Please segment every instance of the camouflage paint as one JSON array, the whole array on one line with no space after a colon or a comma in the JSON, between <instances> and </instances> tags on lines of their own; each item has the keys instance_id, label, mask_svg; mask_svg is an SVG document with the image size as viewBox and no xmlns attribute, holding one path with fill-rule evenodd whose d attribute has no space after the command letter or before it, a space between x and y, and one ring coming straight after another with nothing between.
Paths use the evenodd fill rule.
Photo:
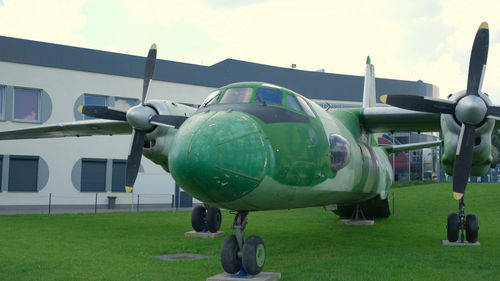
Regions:
<instances>
[{"instance_id":1,"label":"camouflage paint","mask_svg":"<svg viewBox=\"0 0 500 281\"><path fill-rule=\"evenodd\" d=\"M392 172L386 153L380 148L368 146L360 141L362 134L359 123L360 111L335 111L328 113L314 103L307 101L317 116L311 117L302 112L295 112L308 118L310 122L266 122L249 113L230 109L222 110L211 110L211 106L201 109L181 126L175 136L169 151L169 167L176 182L193 196L206 203L234 210L263 210L327 205L348 202L363 201L378 195L385 199L390 184ZM330 169L330 151L328 138L331 134L337 134L345 138L350 146L350 160L346 166L335 172ZM266 84L254 82L233 84L226 87L267 87ZM249 107L254 106L264 107L272 113L274 105L248 104ZM286 93L298 95L286 89L279 88Z\"/></svg>"}]
</instances>

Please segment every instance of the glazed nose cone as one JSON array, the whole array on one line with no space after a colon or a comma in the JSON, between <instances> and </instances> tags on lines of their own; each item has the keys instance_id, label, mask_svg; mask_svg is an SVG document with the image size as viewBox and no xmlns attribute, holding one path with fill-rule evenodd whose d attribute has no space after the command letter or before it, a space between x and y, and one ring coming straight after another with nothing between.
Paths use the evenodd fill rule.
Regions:
<instances>
[{"instance_id":1,"label":"glazed nose cone","mask_svg":"<svg viewBox=\"0 0 500 281\"><path fill-rule=\"evenodd\" d=\"M220 111L218 112L206 112L197 114L186 121L177 133L169 151L169 167L174 178L178 184L193 196L207 203L215 203L228 202L242 197L257 187L265 175L269 165L269 156L271 152L271 147L258 122L246 113L231 111Z\"/></svg>"}]
</instances>

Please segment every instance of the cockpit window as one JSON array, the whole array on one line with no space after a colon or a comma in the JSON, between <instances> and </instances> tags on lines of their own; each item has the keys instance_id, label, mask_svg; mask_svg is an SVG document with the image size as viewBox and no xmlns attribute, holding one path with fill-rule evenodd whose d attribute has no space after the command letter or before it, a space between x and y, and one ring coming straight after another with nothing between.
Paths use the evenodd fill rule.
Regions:
<instances>
[{"instance_id":1,"label":"cockpit window","mask_svg":"<svg viewBox=\"0 0 500 281\"><path fill-rule=\"evenodd\" d=\"M288 107L297 111L302 111L299 104L298 105L297 99L293 96L289 94L286 95L287 99L287 107Z\"/></svg>"},{"instance_id":2,"label":"cockpit window","mask_svg":"<svg viewBox=\"0 0 500 281\"><path fill-rule=\"evenodd\" d=\"M297 96L297 98L300 104L307 114L312 117L316 117L315 116L312 110L304 99L299 96Z\"/></svg>"},{"instance_id":3,"label":"cockpit window","mask_svg":"<svg viewBox=\"0 0 500 281\"><path fill-rule=\"evenodd\" d=\"M250 100L252 96L253 90L253 88L230 88L226 90L226 91L222 98L221 97L220 103L248 103Z\"/></svg>"},{"instance_id":4,"label":"cockpit window","mask_svg":"<svg viewBox=\"0 0 500 281\"><path fill-rule=\"evenodd\" d=\"M330 148L331 170L335 172L346 166L349 162L350 158L350 146L346 139L340 136L335 134L331 134L329 138Z\"/></svg>"},{"instance_id":5,"label":"cockpit window","mask_svg":"<svg viewBox=\"0 0 500 281\"><path fill-rule=\"evenodd\" d=\"M218 98L220 94L220 91L218 90L214 90L216 91L211 92L204 101L201 106L201 107L205 107L215 102Z\"/></svg>"},{"instance_id":6,"label":"cockpit window","mask_svg":"<svg viewBox=\"0 0 500 281\"><path fill-rule=\"evenodd\" d=\"M281 91L276 89L262 88L258 88L256 94L254 101L257 102L263 102L267 104L272 104L281 105L283 104L282 93Z\"/></svg>"}]
</instances>

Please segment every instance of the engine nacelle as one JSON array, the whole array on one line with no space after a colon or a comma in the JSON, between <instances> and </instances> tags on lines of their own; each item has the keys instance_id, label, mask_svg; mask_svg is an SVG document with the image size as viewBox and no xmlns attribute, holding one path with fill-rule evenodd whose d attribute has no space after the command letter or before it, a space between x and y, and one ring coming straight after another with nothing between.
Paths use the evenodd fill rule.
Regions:
<instances>
[{"instance_id":1,"label":"engine nacelle","mask_svg":"<svg viewBox=\"0 0 500 281\"><path fill-rule=\"evenodd\" d=\"M488 171L492 162L491 147L491 134L494 127L495 121L487 118L476 127L475 131L472 164L470 175L473 176L482 176ZM443 141L443 145L441 151L442 166L446 173L453 176L453 167L459 138L461 129L461 124L453 115L447 114L442 114L441 119L441 132ZM457 101L465 95L465 90L452 95L449 99L455 101ZM480 96L488 106L492 104L488 96L484 93L480 93Z\"/></svg>"},{"instance_id":2,"label":"engine nacelle","mask_svg":"<svg viewBox=\"0 0 500 281\"><path fill-rule=\"evenodd\" d=\"M143 155L160 166L169 173L168 160L168 153L173 139L177 130L178 129L161 126L156 126L153 130L146 135L143 152ZM170 115L185 116L189 117L196 112L196 108L170 101L150 100L147 105L155 109L158 114L165 115Z\"/></svg>"}]
</instances>

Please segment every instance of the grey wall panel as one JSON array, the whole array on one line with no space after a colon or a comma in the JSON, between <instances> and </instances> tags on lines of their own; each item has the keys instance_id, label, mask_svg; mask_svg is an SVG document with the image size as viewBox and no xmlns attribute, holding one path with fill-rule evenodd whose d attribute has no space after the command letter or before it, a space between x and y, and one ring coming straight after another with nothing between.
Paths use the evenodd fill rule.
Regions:
<instances>
[{"instance_id":1,"label":"grey wall panel","mask_svg":"<svg viewBox=\"0 0 500 281\"><path fill-rule=\"evenodd\" d=\"M72 169L71 174L71 178L72 184L75 188L76 190L81 191L81 173L82 161L80 158L75 164Z\"/></svg>"},{"instance_id":2,"label":"grey wall panel","mask_svg":"<svg viewBox=\"0 0 500 281\"><path fill-rule=\"evenodd\" d=\"M49 95L46 91L42 90L41 91L41 96L40 100L41 104L40 109L41 110L40 115L40 122L43 123L47 121L50 117L52 113L52 103L51 99Z\"/></svg>"},{"instance_id":3,"label":"grey wall panel","mask_svg":"<svg viewBox=\"0 0 500 281\"><path fill-rule=\"evenodd\" d=\"M6 86L5 89L5 120L10 121L12 121L13 117L13 105L14 87L12 86Z\"/></svg>"},{"instance_id":4,"label":"grey wall panel","mask_svg":"<svg viewBox=\"0 0 500 281\"><path fill-rule=\"evenodd\" d=\"M37 183L38 191L40 191L47 186L47 185L49 178L49 168L46 161L41 157L39 157L38 168L38 181Z\"/></svg>"}]
</instances>

